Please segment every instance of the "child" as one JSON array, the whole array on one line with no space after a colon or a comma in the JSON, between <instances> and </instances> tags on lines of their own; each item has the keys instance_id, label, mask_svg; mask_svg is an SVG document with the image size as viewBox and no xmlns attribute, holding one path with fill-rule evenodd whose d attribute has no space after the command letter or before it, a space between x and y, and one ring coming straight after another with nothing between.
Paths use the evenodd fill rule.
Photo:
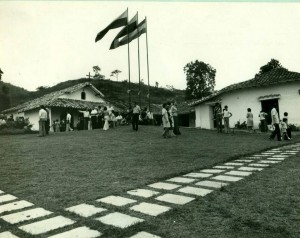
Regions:
<instances>
[{"instance_id":1,"label":"child","mask_svg":"<svg viewBox=\"0 0 300 238\"><path fill-rule=\"evenodd\" d=\"M287 133L287 127L288 129L287 124L287 118L283 118L283 120L281 122L282 138L283 138L287 140L291 140Z\"/></svg>"}]
</instances>

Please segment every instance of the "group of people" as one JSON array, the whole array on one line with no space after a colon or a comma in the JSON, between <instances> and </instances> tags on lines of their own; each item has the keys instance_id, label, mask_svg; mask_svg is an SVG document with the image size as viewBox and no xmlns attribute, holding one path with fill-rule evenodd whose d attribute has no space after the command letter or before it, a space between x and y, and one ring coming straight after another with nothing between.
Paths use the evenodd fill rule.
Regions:
<instances>
[{"instance_id":1,"label":"group of people","mask_svg":"<svg viewBox=\"0 0 300 238\"><path fill-rule=\"evenodd\" d=\"M161 135L165 138L169 138L173 135L178 136L176 135L181 135L181 133L179 129L178 114L177 104L175 100L171 101L173 102L164 103L163 105L162 112L162 122L164 130L163 134Z\"/></svg>"},{"instance_id":2,"label":"group of people","mask_svg":"<svg viewBox=\"0 0 300 238\"><path fill-rule=\"evenodd\" d=\"M216 103L215 107L214 108L214 119L216 123L217 131L218 132L222 133L223 131L222 121L224 120L224 127L225 133L229 133L230 127L229 122L229 118L232 117L232 113L230 111L229 113L228 107L226 104L223 109L223 111L220 103Z\"/></svg>"}]
</instances>

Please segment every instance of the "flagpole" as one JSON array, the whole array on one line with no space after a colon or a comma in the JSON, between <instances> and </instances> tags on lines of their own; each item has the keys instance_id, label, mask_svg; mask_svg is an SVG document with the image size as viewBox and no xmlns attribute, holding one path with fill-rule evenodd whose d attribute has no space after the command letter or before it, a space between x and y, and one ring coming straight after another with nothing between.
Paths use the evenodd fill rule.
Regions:
<instances>
[{"instance_id":1,"label":"flagpole","mask_svg":"<svg viewBox=\"0 0 300 238\"><path fill-rule=\"evenodd\" d=\"M139 81L139 95L138 93L139 97L139 106L142 107L141 104L141 88L140 73L140 56L139 41L139 30L137 27L138 37L138 65ZM137 23L138 21L138 11L137 13Z\"/></svg>"},{"instance_id":2,"label":"flagpole","mask_svg":"<svg viewBox=\"0 0 300 238\"><path fill-rule=\"evenodd\" d=\"M151 110L150 103L150 91L149 76L150 78L149 73L149 64L148 49L148 30L147 21L147 17L145 17L146 29L146 41L147 57L147 68L148 84L148 103L149 111Z\"/></svg>"},{"instance_id":3,"label":"flagpole","mask_svg":"<svg viewBox=\"0 0 300 238\"><path fill-rule=\"evenodd\" d=\"M128 53L128 71L129 87L128 91L129 97L129 108L131 108L131 88L130 73L130 55L129 40L129 36L128 21L128 7L127 9L127 37Z\"/></svg>"}]
</instances>

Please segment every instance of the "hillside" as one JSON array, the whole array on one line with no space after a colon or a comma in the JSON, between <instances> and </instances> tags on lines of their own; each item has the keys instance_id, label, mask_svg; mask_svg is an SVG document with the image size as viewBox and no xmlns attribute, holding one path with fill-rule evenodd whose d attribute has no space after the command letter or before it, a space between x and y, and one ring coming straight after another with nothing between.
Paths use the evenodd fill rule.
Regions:
<instances>
[{"instance_id":1,"label":"hillside","mask_svg":"<svg viewBox=\"0 0 300 238\"><path fill-rule=\"evenodd\" d=\"M79 83L87 82L91 82L94 86L104 94L106 99L112 102L119 102L119 104L128 105L128 82L124 81L123 82L119 82L107 80L95 80L91 79L81 78L81 79L65 81L58 84L54 86L38 91L31 92L4 82L0 82L0 111L1 111L7 108L15 106L26 101L34 99L49 93L63 89ZM161 104L172 99L176 99L179 103L184 101L184 90L170 90L163 88L150 87L151 104ZM147 96L148 92L148 86L143 84L141 86L141 106L145 108L148 104L148 100ZM135 83L131 83L131 101L139 101L138 92L139 85ZM9 89L7 94L4 94L2 88L3 86L10 88Z\"/></svg>"}]
</instances>

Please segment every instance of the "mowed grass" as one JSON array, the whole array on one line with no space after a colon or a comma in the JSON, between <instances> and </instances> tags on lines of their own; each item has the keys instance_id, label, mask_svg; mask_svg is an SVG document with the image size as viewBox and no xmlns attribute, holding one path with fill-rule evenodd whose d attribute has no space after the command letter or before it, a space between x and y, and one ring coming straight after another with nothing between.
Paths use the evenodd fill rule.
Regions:
<instances>
[{"instance_id":1,"label":"mowed grass","mask_svg":"<svg viewBox=\"0 0 300 238\"><path fill-rule=\"evenodd\" d=\"M96 199L110 195L124 195L127 190L144 187L148 184L204 168L209 168L220 163L270 148L288 144L288 142L268 141L268 134L257 134L239 133L227 135L205 130L189 129L181 129L183 135L169 139L163 139L161 135L162 131L161 127L140 126L140 131L135 132L128 126L105 131L100 130L88 131L75 131L67 133L56 133L44 138L39 138L34 135L0 136L0 172L1 176L0 189L51 211L62 213L64 208L79 204L84 202L94 204ZM299 171L294 171L300 164L291 164L294 173L285 174L283 169L282 174L273 175L269 169L252 177L220 191L211 194L203 198L153 219L145 216L147 222L125 231L118 229L109 229L103 227L105 237L121 237L125 234L133 234L136 230L145 229L166 237L198 237L202 233L206 237L241 237L234 234L247 234L248 231L257 230L258 234L274 227L282 235L288 235L293 234L284 226L271 226L267 229L260 221L264 224L269 224L265 217L280 215L287 219L286 210L265 213L273 208L273 203L280 204L282 200L276 200L277 192L287 199L283 201L282 209L293 209L289 204L294 202L298 207L295 215L299 215L299 201L283 194L287 186L280 176L284 175L291 191L297 185L299 189L299 178L292 181L286 177L299 176ZM99 228L99 222L90 221L90 227ZM261 220L256 220L251 212L256 212ZM264 181L265 171L271 174ZM266 181L272 183L266 187L270 190L265 188ZM300 196L298 188L296 195Z\"/></svg>"}]
</instances>

